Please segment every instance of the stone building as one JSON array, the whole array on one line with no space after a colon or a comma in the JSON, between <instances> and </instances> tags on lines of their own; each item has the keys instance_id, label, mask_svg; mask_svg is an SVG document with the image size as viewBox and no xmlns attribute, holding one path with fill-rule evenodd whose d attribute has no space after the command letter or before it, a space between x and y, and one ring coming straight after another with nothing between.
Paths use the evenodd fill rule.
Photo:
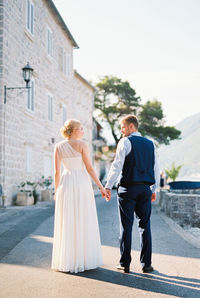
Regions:
<instances>
[{"instance_id":1,"label":"stone building","mask_svg":"<svg viewBox=\"0 0 200 298\"><path fill-rule=\"evenodd\" d=\"M60 128L67 118L77 118L81 120L85 128L85 138L91 145L92 141L92 119L94 96L94 89L73 67L73 50L78 48L77 44L52 1L48 0L0 0L0 116L0 183L3 187L4 194L7 196L6 205L13 204L13 196L17 193L17 184L27 179L33 181L43 175L48 176L53 174L53 156L54 144L61 140ZM22 74L22 69L28 61L34 70L32 79L30 83L31 89L7 90L6 103L4 105L4 86L10 87L25 86Z\"/></svg>"}]
</instances>

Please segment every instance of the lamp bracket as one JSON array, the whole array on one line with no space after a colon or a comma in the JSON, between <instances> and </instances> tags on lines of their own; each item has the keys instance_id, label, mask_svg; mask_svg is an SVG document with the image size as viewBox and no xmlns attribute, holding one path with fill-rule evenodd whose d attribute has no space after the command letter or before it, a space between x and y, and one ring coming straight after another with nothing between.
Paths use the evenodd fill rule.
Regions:
<instances>
[{"instance_id":1,"label":"lamp bracket","mask_svg":"<svg viewBox=\"0 0 200 298\"><path fill-rule=\"evenodd\" d=\"M31 86L21 87L10 87L4 86L4 104L6 104L6 102L7 90L11 90L22 89L28 89L33 88Z\"/></svg>"},{"instance_id":2,"label":"lamp bracket","mask_svg":"<svg viewBox=\"0 0 200 298\"><path fill-rule=\"evenodd\" d=\"M29 86L27 87L6 87L6 90L10 90L19 89L28 89L32 88Z\"/></svg>"}]
</instances>

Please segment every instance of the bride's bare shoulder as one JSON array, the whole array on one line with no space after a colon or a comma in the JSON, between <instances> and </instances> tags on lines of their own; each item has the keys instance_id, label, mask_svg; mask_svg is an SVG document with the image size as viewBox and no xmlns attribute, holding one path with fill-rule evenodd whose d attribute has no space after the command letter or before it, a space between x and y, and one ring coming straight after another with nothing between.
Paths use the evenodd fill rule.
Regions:
<instances>
[{"instance_id":1,"label":"bride's bare shoulder","mask_svg":"<svg viewBox=\"0 0 200 298\"><path fill-rule=\"evenodd\" d=\"M61 144L66 143L67 140L62 140L56 143L56 145L57 145Z\"/></svg>"},{"instance_id":2,"label":"bride's bare shoulder","mask_svg":"<svg viewBox=\"0 0 200 298\"><path fill-rule=\"evenodd\" d=\"M87 142L82 140L78 140L79 144L79 145L82 150L88 148L88 143Z\"/></svg>"},{"instance_id":3,"label":"bride's bare shoulder","mask_svg":"<svg viewBox=\"0 0 200 298\"><path fill-rule=\"evenodd\" d=\"M57 141L59 142L55 143L55 147L57 147L61 145L67 141L63 140L60 140L62 141Z\"/></svg>"},{"instance_id":4,"label":"bride's bare shoulder","mask_svg":"<svg viewBox=\"0 0 200 298\"><path fill-rule=\"evenodd\" d=\"M85 145L86 145L88 144L89 143L83 140L79 140L80 144Z\"/></svg>"}]
</instances>

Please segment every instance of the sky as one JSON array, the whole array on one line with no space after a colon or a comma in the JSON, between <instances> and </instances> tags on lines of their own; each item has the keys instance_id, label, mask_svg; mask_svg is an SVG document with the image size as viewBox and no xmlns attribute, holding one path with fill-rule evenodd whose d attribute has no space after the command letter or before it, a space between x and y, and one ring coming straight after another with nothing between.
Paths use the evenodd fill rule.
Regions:
<instances>
[{"instance_id":1,"label":"sky","mask_svg":"<svg viewBox=\"0 0 200 298\"><path fill-rule=\"evenodd\" d=\"M200 0L103 0L99 1L91 0L54 0L55 4L69 29L80 48L74 51L74 68L89 81L96 82L105 75L114 75L129 82L144 103L148 100L156 99L162 102L163 109L167 125L174 125L187 117L200 112Z\"/></svg>"}]
</instances>

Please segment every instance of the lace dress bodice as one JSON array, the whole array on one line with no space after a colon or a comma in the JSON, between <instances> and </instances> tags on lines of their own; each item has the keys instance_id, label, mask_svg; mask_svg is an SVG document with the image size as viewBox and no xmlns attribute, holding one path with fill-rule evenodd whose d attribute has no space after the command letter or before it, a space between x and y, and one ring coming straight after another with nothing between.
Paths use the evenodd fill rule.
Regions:
<instances>
[{"instance_id":1,"label":"lace dress bodice","mask_svg":"<svg viewBox=\"0 0 200 298\"><path fill-rule=\"evenodd\" d=\"M84 165L81 153L77 151L70 145L68 141L62 141L56 145L58 150L59 157L61 160L65 171L71 171L69 172L76 170L85 170L85 165Z\"/></svg>"}]
</instances>

